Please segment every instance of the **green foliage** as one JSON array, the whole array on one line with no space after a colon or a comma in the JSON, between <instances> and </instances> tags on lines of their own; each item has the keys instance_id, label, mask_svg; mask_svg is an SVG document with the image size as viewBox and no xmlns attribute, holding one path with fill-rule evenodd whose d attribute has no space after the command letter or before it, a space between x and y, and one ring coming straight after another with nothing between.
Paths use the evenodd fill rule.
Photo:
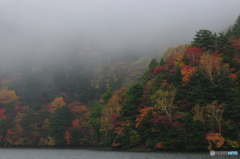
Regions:
<instances>
[{"instance_id":1,"label":"green foliage","mask_svg":"<svg viewBox=\"0 0 240 159\"><path fill-rule=\"evenodd\" d=\"M148 71L151 72L152 72L155 67L158 66L158 63L156 58L152 59L152 60L149 65L148 67Z\"/></svg>"},{"instance_id":2,"label":"green foliage","mask_svg":"<svg viewBox=\"0 0 240 159\"><path fill-rule=\"evenodd\" d=\"M153 83L150 87L151 87L151 91L152 93L150 94L155 94L155 92L159 89L162 78L163 80L163 76L161 73L159 74L154 78L154 82Z\"/></svg>"},{"instance_id":3,"label":"green foliage","mask_svg":"<svg viewBox=\"0 0 240 159\"><path fill-rule=\"evenodd\" d=\"M177 65L176 67L175 65L175 70L173 75L173 79L171 83L176 87L174 88L180 88L182 81L181 69L179 65Z\"/></svg>"},{"instance_id":4,"label":"green foliage","mask_svg":"<svg viewBox=\"0 0 240 159\"><path fill-rule=\"evenodd\" d=\"M91 134L91 138L93 141L98 143L100 140L101 135L99 131L101 127L99 120L100 116L101 116L101 112L102 108L101 105L100 105L96 103L95 104L91 109L90 114L89 118L90 116L89 122L88 120L88 125L93 129L93 133Z\"/></svg>"},{"instance_id":5,"label":"green foliage","mask_svg":"<svg viewBox=\"0 0 240 159\"><path fill-rule=\"evenodd\" d=\"M105 105L108 101L108 99L110 99L113 92L109 89L108 90L107 89L105 93L101 95L101 98L103 101Z\"/></svg>"},{"instance_id":6,"label":"green foliage","mask_svg":"<svg viewBox=\"0 0 240 159\"><path fill-rule=\"evenodd\" d=\"M55 140L57 145L61 145L65 144L64 136L66 128L70 126L72 118L72 115L70 110L69 107L65 106L64 106L57 108L52 116L52 118L50 124L50 134Z\"/></svg>"},{"instance_id":7,"label":"green foliage","mask_svg":"<svg viewBox=\"0 0 240 159\"><path fill-rule=\"evenodd\" d=\"M105 137L103 137L103 142L104 146L109 147L111 147L113 142L114 137L115 139L115 133L114 135L113 130L107 130L105 133Z\"/></svg>"},{"instance_id":8,"label":"green foliage","mask_svg":"<svg viewBox=\"0 0 240 159\"><path fill-rule=\"evenodd\" d=\"M199 30L196 34L192 43L193 50L198 50L197 54L190 55L187 49L188 45L181 46L168 50L164 56L160 61L155 58L151 60L139 83L131 84L138 79L150 60L146 57L138 57L134 55L118 55L122 60L99 57L89 49L85 50L86 56L90 54L92 58L98 57L91 63L86 58L80 59L77 54L66 56L66 61L57 58L44 66L36 65L27 65L15 72L6 73L0 72L2 86L8 86L10 90L15 90L20 99L0 106L0 145L35 145L43 146L52 145L82 145L87 143L127 149L134 146L143 145L147 148L154 149L185 149L190 150L205 149L208 144L205 139L208 131L217 132L226 139L223 148L236 145L240 138L240 59L238 53L239 49L240 25L240 15L234 25L232 30L225 34L221 33L218 34L208 30ZM53 109L52 101L57 97L63 98L66 105ZM210 59L200 60L205 51L212 57L219 56L218 62ZM112 93L123 85L127 86L121 93ZM207 79L209 75L211 80Z\"/></svg>"},{"instance_id":9,"label":"green foliage","mask_svg":"<svg viewBox=\"0 0 240 159\"><path fill-rule=\"evenodd\" d=\"M197 47L201 48L206 51L211 50L216 50L214 49L216 46L216 38L212 32L213 31L207 30L199 30L195 36L193 43L192 41L192 45L193 47Z\"/></svg>"},{"instance_id":10,"label":"green foliage","mask_svg":"<svg viewBox=\"0 0 240 159\"><path fill-rule=\"evenodd\" d=\"M167 63L165 62L163 56L160 61L159 65L162 66Z\"/></svg>"},{"instance_id":11,"label":"green foliage","mask_svg":"<svg viewBox=\"0 0 240 159\"><path fill-rule=\"evenodd\" d=\"M143 80L143 81L151 79L153 76L152 71L153 73L154 68L159 65L159 64L156 58L153 58L150 63L148 67L148 68L147 72L146 70L143 76L142 75L141 80ZM164 62L165 61L161 61L162 65Z\"/></svg>"},{"instance_id":12,"label":"green foliage","mask_svg":"<svg viewBox=\"0 0 240 159\"><path fill-rule=\"evenodd\" d=\"M234 133L235 135L239 135L240 129L240 123L239 125L240 117L240 100L239 95L240 97L240 93L239 89L233 88L229 88L227 93L226 94L226 98L229 100L226 100L226 104L228 105L225 116L227 116L230 120L234 121L234 129L235 129ZM229 126L228 129L231 129Z\"/></svg>"},{"instance_id":13,"label":"green foliage","mask_svg":"<svg viewBox=\"0 0 240 159\"><path fill-rule=\"evenodd\" d=\"M138 132L129 127L124 127L124 129L123 133L117 136L117 138L115 138L115 142L120 144L122 148L126 149L139 144L140 140L140 135L137 133Z\"/></svg>"},{"instance_id":14,"label":"green foliage","mask_svg":"<svg viewBox=\"0 0 240 159\"><path fill-rule=\"evenodd\" d=\"M150 139L147 139L145 143L145 147L147 148L151 148L155 147L156 143L155 144L154 140Z\"/></svg>"},{"instance_id":15,"label":"green foliage","mask_svg":"<svg viewBox=\"0 0 240 159\"><path fill-rule=\"evenodd\" d=\"M29 135L31 134L33 130L32 129L32 124L30 123L35 123L35 115L34 115L32 110L29 110L29 111L25 113L22 117L21 123L21 127L24 129L26 134Z\"/></svg>"},{"instance_id":16,"label":"green foliage","mask_svg":"<svg viewBox=\"0 0 240 159\"><path fill-rule=\"evenodd\" d=\"M2 119L0 119L0 135L2 140L3 136L5 136L6 132L7 126L6 120ZM0 141L0 143L1 143L1 142Z\"/></svg>"},{"instance_id":17,"label":"green foliage","mask_svg":"<svg viewBox=\"0 0 240 159\"><path fill-rule=\"evenodd\" d=\"M72 128L72 129L70 133L71 139L70 143L73 145L78 145L79 144L78 140L83 137L83 135L80 127L76 127Z\"/></svg>"},{"instance_id":18,"label":"green foliage","mask_svg":"<svg viewBox=\"0 0 240 159\"><path fill-rule=\"evenodd\" d=\"M231 34L237 37L238 39L240 36L240 15L239 15L235 22L233 27L231 31Z\"/></svg>"},{"instance_id":19,"label":"green foliage","mask_svg":"<svg viewBox=\"0 0 240 159\"><path fill-rule=\"evenodd\" d=\"M229 65L229 67L234 68L238 67L235 61L233 61L231 57L228 55L223 55L222 58L222 62L224 63L228 63Z\"/></svg>"},{"instance_id":20,"label":"green foliage","mask_svg":"<svg viewBox=\"0 0 240 159\"><path fill-rule=\"evenodd\" d=\"M199 149L204 149L206 144L205 141L205 132L204 132L202 123L201 123L198 121L193 121L193 119L190 113L187 113L184 117L183 122L185 125L185 143L186 149L190 150Z\"/></svg>"},{"instance_id":21,"label":"green foliage","mask_svg":"<svg viewBox=\"0 0 240 159\"><path fill-rule=\"evenodd\" d=\"M182 60L185 65L188 65L189 63L189 58L188 60L187 55L188 54L184 53L183 58Z\"/></svg>"},{"instance_id":22,"label":"green foliage","mask_svg":"<svg viewBox=\"0 0 240 159\"><path fill-rule=\"evenodd\" d=\"M140 126L137 130L141 138L141 143L142 143L148 148L155 148L157 142L161 140L158 138L162 135L159 131L155 132L152 132L152 129L156 129L159 130L159 128L157 124L153 124L153 123L149 121L152 119L152 116L148 114L144 118L141 122Z\"/></svg>"},{"instance_id":23,"label":"green foliage","mask_svg":"<svg viewBox=\"0 0 240 159\"><path fill-rule=\"evenodd\" d=\"M128 89L126 93L126 97L123 102L122 107L121 115L122 117L131 121L135 121L136 116L138 112L137 111L140 105L140 101L142 93L142 89L143 89L141 84L139 83L135 83L137 84L134 84Z\"/></svg>"},{"instance_id":24,"label":"green foliage","mask_svg":"<svg viewBox=\"0 0 240 159\"><path fill-rule=\"evenodd\" d=\"M230 36L231 35L227 34L219 33L219 36L217 38L217 49L219 52L220 53L226 54L227 56L232 57L233 57L235 51L232 47L231 45L233 45L229 42Z\"/></svg>"},{"instance_id":25,"label":"green foliage","mask_svg":"<svg viewBox=\"0 0 240 159\"><path fill-rule=\"evenodd\" d=\"M209 92L209 87L211 87L211 83L205 78L204 77L199 69L197 69L192 75L190 78L190 82L186 84L186 91L183 93L186 95L184 95L188 101L189 105L191 105L193 106L197 104L204 105L208 104L214 97L212 96L214 95Z\"/></svg>"}]
</instances>

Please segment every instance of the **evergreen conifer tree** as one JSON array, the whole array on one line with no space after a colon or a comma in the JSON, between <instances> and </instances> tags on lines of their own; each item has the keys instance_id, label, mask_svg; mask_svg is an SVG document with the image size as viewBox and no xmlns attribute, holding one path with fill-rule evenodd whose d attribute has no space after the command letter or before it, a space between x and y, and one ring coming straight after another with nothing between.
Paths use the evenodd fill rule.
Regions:
<instances>
[{"instance_id":1,"label":"evergreen conifer tree","mask_svg":"<svg viewBox=\"0 0 240 159\"><path fill-rule=\"evenodd\" d=\"M240 15L239 15L235 22L235 23L232 29L232 35L234 35L238 38L240 38Z\"/></svg>"}]
</instances>

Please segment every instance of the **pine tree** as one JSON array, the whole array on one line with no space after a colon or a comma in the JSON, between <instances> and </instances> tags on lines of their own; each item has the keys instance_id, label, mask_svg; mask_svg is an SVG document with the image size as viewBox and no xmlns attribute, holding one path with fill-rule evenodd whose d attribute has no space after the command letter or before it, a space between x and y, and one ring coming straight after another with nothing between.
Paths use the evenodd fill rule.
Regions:
<instances>
[{"instance_id":1,"label":"pine tree","mask_svg":"<svg viewBox=\"0 0 240 159\"><path fill-rule=\"evenodd\" d=\"M165 62L163 56L160 61L160 66L162 66L167 63Z\"/></svg>"},{"instance_id":2,"label":"pine tree","mask_svg":"<svg viewBox=\"0 0 240 159\"><path fill-rule=\"evenodd\" d=\"M236 20L231 32L232 32L232 35L234 35L238 38L240 39L240 14Z\"/></svg>"},{"instance_id":3,"label":"pine tree","mask_svg":"<svg viewBox=\"0 0 240 159\"><path fill-rule=\"evenodd\" d=\"M183 58L182 60L185 65L189 65L189 58L188 60L187 55L188 54L184 53Z\"/></svg>"},{"instance_id":4,"label":"pine tree","mask_svg":"<svg viewBox=\"0 0 240 159\"><path fill-rule=\"evenodd\" d=\"M175 69L172 83L176 88L180 88L182 81L181 69L179 65L178 65L174 67L176 68Z\"/></svg>"},{"instance_id":5,"label":"pine tree","mask_svg":"<svg viewBox=\"0 0 240 159\"><path fill-rule=\"evenodd\" d=\"M132 121L135 121L135 116L137 115L138 111L137 111L140 105L140 101L142 93L142 85L138 83L135 83L137 84L133 84L127 91L126 94L126 98L124 100L122 107L121 116Z\"/></svg>"},{"instance_id":6,"label":"pine tree","mask_svg":"<svg viewBox=\"0 0 240 159\"><path fill-rule=\"evenodd\" d=\"M159 64L156 58L153 58L150 63L148 67L148 68L147 72L146 70L143 76L142 75L141 80L148 80L152 78L153 76L152 71L153 73L154 68L159 65Z\"/></svg>"},{"instance_id":7,"label":"pine tree","mask_svg":"<svg viewBox=\"0 0 240 159\"><path fill-rule=\"evenodd\" d=\"M214 50L216 41L216 37L212 33L212 31L208 30L199 30L195 36L193 43L192 41L192 46L194 47L198 47L202 49L203 51Z\"/></svg>"},{"instance_id":8,"label":"pine tree","mask_svg":"<svg viewBox=\"0 0 240 159\"><path fill-rule=\"evenodd\" d=\"M230 36L229 34L225 34L219 33L219 36L217 38L217 45L216 50L218 50L218 52L228 56L233 57L233 53L235 52L234 48L230 45L232 45L229 41Z\"/></svg>"},{"instance_id":9,"label":"pine tree","mask_svg":"<svg viewBox=\"0 0 240 159\"><path fill-rule=\"evenodd\" d=\"M65 106L63 106L58 108L57 108L54 113L52 117L52 119L50 123L50 134L56 142L56 145L60 145L65 144L64 135L66 128L70 126L71 125L72 115L70 110L69 107Z\"/></svg>"}]
</instances>

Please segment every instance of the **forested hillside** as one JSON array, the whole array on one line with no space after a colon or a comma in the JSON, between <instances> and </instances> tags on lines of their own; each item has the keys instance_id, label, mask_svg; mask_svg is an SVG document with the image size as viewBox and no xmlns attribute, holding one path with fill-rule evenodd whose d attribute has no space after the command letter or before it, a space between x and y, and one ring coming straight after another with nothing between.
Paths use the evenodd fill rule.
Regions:
<instances>
[{"instance_id":1,"label":"forested hillside","mask_svg":"<svg viewBox=\"0 0 240 159\"><path fill-rule=\"evenodd\" d=\"M240 144L240 97L240 15L232 28L225 33L214 33L209 30L198 30L192 43L182 45L168 49L160 59L155 58L150 62L149 57L143 57L133 54L109 56L102 56L88 47L82 48L83 57L76 54L67 54L64 58L47 56L44 65L36 63L23 63L17 67L9 67L1 68L0 113L0 146L35 146L86 145L103 146L126 149L137 146L148 149L186 149L239 148Z\"/></svg>"}]
</instances>

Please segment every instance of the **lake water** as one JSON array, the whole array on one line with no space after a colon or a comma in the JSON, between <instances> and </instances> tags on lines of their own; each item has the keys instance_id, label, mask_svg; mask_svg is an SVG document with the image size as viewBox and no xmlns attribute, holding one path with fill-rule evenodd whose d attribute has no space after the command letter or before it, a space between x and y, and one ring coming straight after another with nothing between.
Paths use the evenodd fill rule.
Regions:
<instances>
[{"instance_id":1,"label":"lake water","mask_svg":"<svg viewBox=\"0 0 240 159\"><path fill-rule=\"evenodd\" d=\"M212 156L207 152L144 152L122 151L108 151L88 149L73 149L53 148L0 148L0 158L3 159L208 159L206 158L213 159L217 159L240 158L240 156Z\"/></svg>"}]
</instances>

